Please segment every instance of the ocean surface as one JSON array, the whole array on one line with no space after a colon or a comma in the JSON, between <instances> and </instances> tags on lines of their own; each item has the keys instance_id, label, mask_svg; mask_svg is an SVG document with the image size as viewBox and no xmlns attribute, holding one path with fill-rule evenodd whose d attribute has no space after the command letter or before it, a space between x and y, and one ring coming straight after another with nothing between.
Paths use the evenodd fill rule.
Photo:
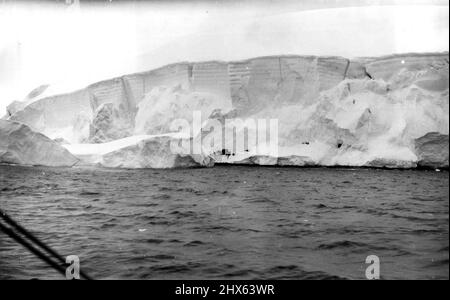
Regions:
<instances>
[{"instance_id":1,"label":"ocean surface","mask_svg":"<svg viewBox=\"0 0 450 300\"><path fill-rule=\"evenodd\" d=\"M402 170L254 167L234 166L205 169L149 170L119 170L83 168L59 169L0 166L0 207L62 255L78 255L81 262L81 269L96 279L365 279L366 261L367 255L377 255L380 260L381 279L449 279L449 172ZM64 279L61 275L47 266L22 247L0 232L0 279Z\"/></svg>"}]
</instances>

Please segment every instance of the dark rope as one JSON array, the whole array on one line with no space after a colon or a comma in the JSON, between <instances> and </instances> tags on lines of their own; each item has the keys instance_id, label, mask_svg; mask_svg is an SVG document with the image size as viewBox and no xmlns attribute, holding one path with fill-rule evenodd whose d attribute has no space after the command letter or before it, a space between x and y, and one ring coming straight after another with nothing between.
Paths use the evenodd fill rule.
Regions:
<instances>
[{"instance_id":1,"label":"dark rope","mask_svg":"<svg viewBox=\"0 0 450 300\"><path fill-rule=\"evenodd\" d=\"M8 224L13 227L13 229L9 228L1 223L0 224L0 229L13 239L22 245L29 250L38 257L54 268L65 276L65 269L60 265L67 265L65 259L54 250L41 241L31 233L24 228L11 218L3 211L0 208L0 218L4 220ZM15 229L27 238L36 245L40 247L45 251L51 256L61 263L59 264L51 259L44 253L37 249L30 243L12 230ZM92 280L89 276L80 270L80 276L88 280Z\"/></svg>"},{"instance_id":2,"label":"dark rope","mask_svg":"<svg viewBox=\"0 0 450 300\"><path fill-rule=\"evenodd\" d=\"M26 248L35 255L42 260L59 272L65 276L65 269L60 265L56 262L51 259L39 250L35 248L29 243L24 239L18 235L12 230L1 223L0 224L0 228L3 232Z\"/></svg>"},{"instance_id":3,"label":"dark rope","mask_svg":"<svg viewBox=\"0 0 450 300\"><path fill-rule=\"evenodd\" d=\"M12 226L28 238L33 242L57 259L63 264L65 264L65 260L55 251L46 245L38 239L35 237L24 228L12 219L0 209L0 213L2 217L6 223Z\"/></svg>"}]
</instances>

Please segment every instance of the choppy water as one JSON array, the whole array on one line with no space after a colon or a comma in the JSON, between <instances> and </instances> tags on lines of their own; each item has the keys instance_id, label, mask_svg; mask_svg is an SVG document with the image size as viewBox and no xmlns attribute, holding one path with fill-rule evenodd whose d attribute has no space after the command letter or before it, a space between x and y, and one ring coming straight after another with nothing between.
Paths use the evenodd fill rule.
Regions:
<instances>
[{"instance_id":1,"label":"choppy water","mask_svg":"<svg viewBox=\"0 0 450 300\"><path fill-rule=\"evenodd\" d=\"M6 211L63 255L77 254L81 260L81 268L96 279L314 279L338 278L365 279L365 257L373 254L379 256L381 263L381 277L387 279L403 278L408 279L449 278L449 172L399 171L360 169L314 169L247 167L218 167L210 169L148 170L55 169L0 166L0 207ZM58 274L0 232L0 278L62 278Z\"/></svg>"}]
</instances>

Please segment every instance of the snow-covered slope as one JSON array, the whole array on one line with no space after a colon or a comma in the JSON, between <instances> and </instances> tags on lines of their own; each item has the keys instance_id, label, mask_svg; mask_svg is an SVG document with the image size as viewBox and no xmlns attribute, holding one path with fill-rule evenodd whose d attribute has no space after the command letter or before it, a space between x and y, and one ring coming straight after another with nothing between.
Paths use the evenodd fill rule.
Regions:
<instances>
[{"instance_id":1,"label":"snow-covered slope","mask_svg":"<svg viewBox=\"0 0 450 300\"><path fill-rule=\"evenodd\" d=\"M96 83L75 92L41 98L23 107L15 106L9 119L20 121L54 139L61 138L78 147L90 148L92 143L105 143L135 135L162 134L169 132L173 120L181 118L191 122L194 111L201 111L203 120L209 116L222 122L229 117L254 120L261 119L278 119L278 154L274 157L267 144L263 143L234 154L234 138L229 138L209 148L204 148L204 158L212 154L217 161L228 163L245 163L271 165L300 165L396 167L407 168L424 165L423 152L416 142L431 132L438 133L427 147L445 147L429 167L448 167L448 147L438 141L449 137L449 53L425 53L420 54L401 54L381 57L348 59L340 57L292 56L263 57L234 62L178 63L147 72L126 75ZM123 165L119 156L131 162L146 155L146 146L137 149L122 151L110 156L109 166ZM141 161L132 166L155 165ZM195 131L193 138L204 138L207 134L198 135ZM235 129L225 128L229 132Z\"/></svg>"},{"instance_id":2,"label":"snow-covered slope","mask_svg":"<svg viewBox=\"0 0 450 300\"><path fill-rule=\"evenodd\" d=\"M113 168L170 168L193 167L210 167L214 165L214 161L207 155L191 155L187 150L190 146L191 138L177 134L163 134L161 135L138 135L105 143L97 144L78 144L64 145L65 148L75 155L81 160L80 165L96 165ZM181 147L176 149L170 143L186 145L185 149Z\"/></svg>"},{"instance_id":3,"label":"snow-covered slope","mask_svg":"<svg viewBox=\"0 0 450 300\"><path fill-rule=\"evenodd\" d=\"M57 167L71 167L79 161L71 153L47 137L40 133L35 132L25 125L20 123L10 121L0 120L0 163L24 165L35 165Z\"/></svg>"}]
</instances>

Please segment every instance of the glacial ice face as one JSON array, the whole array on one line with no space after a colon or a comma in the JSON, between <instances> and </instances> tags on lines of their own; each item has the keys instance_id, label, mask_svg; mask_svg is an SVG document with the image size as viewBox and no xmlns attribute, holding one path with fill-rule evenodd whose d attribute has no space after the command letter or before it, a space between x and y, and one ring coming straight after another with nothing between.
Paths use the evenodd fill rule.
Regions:
<instances>
[{"instance_id":1,"label":"glacial ice face","mask_svg":"<svg viewBox=\"0 0 450 300\"><path fill-rule=\"evenodd\" d=\"M331 166L356 166L414 168L418 160L413 141L430 131L448 133L448 94L422 90L414 86L393 91L389 91L388 85L383 80L357 79L346 79L332 89L323 92L316 103L304 103L279 106L272 105L250 116L254 119L277 118L279 123L279 157L298 157L296 164L293 160L290 164L305 165L305 157L309 164ZM242 161L248 157L269 155L260 149L248 149L248 153L238 153L221 159L222 162ZM231 150L234 141L225 141L226 149ZM212 152L220 150L216 147ZM281 161L276 164L285 164ZM449 149L448 145L442 147Z\"/></svg>"},{"instance_id":2,"label":"glacial ice face","mask_svg":"<svg viewBox=\"0 0 450 300\"><path fill-rule=\"evenodd\" d=\"M78 159L65 149L42 134L32 130L27 126L17 122L0 120L0 163L24 165L60 167L71 167L77 163Z\"/></svg>"},{"instance_id":3,"label":"glacial ice face","mask_svg":"<svg viewBox=\"0 0 450 300\"><path fill-rule=\"evenodd\" d=\"M172 131L170 127L173 121L177 119L182 119L192 123L193 119L193 112L201 112L202 116L207 117L216 109L221 109L228 110L232 108L231 101L218 95L207 92L195 92L185 89L178 85L174 87L158 87L151 90L138 105L138 109L135 121L135 134L159 134Z\"/></svg>"},{"instance_id":4,"label":"glacial ice face","mask_svg":"<svg viewBox=\"0 0 450 300\"><path fill-rule=\"evenodd\" d=\"M262 98L262 103L253 106L251 96L241 103L237 116L242 118L263 119L276 118L279 122L279 158L291 157L290 164L304 165L347 166L362 166L396 168L416 168L419 158L414 145L414 140L430 132L448 134L449 126L448 91L448 56L418 55L407 55L375 59L366 59L364 63L351 63L341 75L346 79L337 80L340 71L338 59L326 68L314 72L316 85L304 85L310 74L314 60L305 68L297 67L297 76L295 80L288 76L283 79L283 74L289 74L280 62L281 72L276 75L276 71L256 74L252 84L259 80L264 86L266 99ZM259 147L252 149L246 149L246 153L232 153L233 141L223 141L224 148L233 154L218 158L219 162L232 163L265 164L284 164L285 158L276 162ZM240 94L252 95L251 76L251 72L247 72L247 79L238 89ZM325 86L321 78L337 79L333 87ZM446 166L445 156L441 161L441 168ZM219 149L216 147L210 151L216 154ZM273 58L270 63L277 65ZM233 129L226 127L225 132ZM444 149L448 149L448 145L443 145Z\"/></svg>"},{"instance_id":5,"label":"glacial ice face","mask_svg":"<svg viewBox=\"0 0 450 300\"><path fill-rule=\"evenodd\" d=\"M113 103L102 103L96 110L92 122L90 126L90 135L89 140L94 143L103 143L123 138L130 136L132 132L132 128L129 119L126 114L124 114L118 109L117 109Z\"/></svg>"},{"instance_id":6,"label":"glacial ice face","mask_svg":"<svg viewBox=\"0 0 450 300\"><path fill-rule=\"evenodd\" d=\"M415 146L417 155L419 160L418 162L418 166L426 168L449 168L449 136L440 134L436 132L431 132L415 140Z\"/></svg>"},{"instance_id":7,"label":"glacial ice face","mask_svg":"<svg viewBox=\"0 0 450 300\"><path fill-rule=\"evenodd\" d=\"M8 105L6 109L8 117L13 115L17 112L24 109L27 106L38 99L41 95L45 93L49 86L48 84L44 84L37 87L30 92L23 100L19 101L14 101Z\"/></svg>"},{"instance_id":8,"label":"glacial ice face","mask_svg":"<svg viewBox=\"0 0 450 300\"><path fill-rule=\"evenodd\" d=\"M448 135L449 127L449 60L448 53L404 54L373 58L348 59L340 57L292 56L263 57L234 62L178 63L147 72L132 74L96 83L76 92L39 99L23 108L19 107L9 119L23 122L54 139L63 139L77 146L88 141L103 145L128 136L168 133L173 120L181 118L192 122L192 111L201 111L204 118L210 116L210 121L219 120L223 125L226 118L256 119L279 119L278 156L273 158L265 143L238 153L233 153L234 139L227 139L205 151L204 155L211 155L218 161L226 163L240 163L310 166L310 165L391 167L410 168L424 163L423 154L415 141L431 132L438 133L436 144ZM433 161L433 166L448 166L448 157L437 155L440 161ZM127 151L128 158L150 154L142 150ZM197 139L205 137L205 132L199 134L191 133ZM231 155L220 155L224 149ZM234 128L224 128L229 133ZM138 165L147 164L141 161Z\"/></svg>"},{"instance_id":9,"label":"glacial ice face","mask_svg":"<svg viewBox=\"0 0 450 300\"><path fill-rule=\"evenodd\" d=\"M9 120L21 122L27 125L34 130L42 133L52 139L63 139L73 143L86 142L89 137L89 125L92 118L92 110L89 98L89 94L87 90L80 90L74 92L46 97L38 99L34 99L22 109L18 110L9 117Z\"/></svg>"}]
</instances>

